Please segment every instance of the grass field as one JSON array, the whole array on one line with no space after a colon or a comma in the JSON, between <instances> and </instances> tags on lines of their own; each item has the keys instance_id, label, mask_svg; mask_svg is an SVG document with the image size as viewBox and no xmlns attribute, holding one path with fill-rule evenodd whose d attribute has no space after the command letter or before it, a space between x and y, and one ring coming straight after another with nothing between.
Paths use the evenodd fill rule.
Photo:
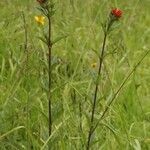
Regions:
<instances>
[{"instance_id":1,"label":"grass field","mask_svg":"<svg viewBox=\"0 0 150 150\"><path fill-rule=\"evenodd\" d=\"M46 45L39 39L43 32L47 30L48 24L47 19L43 26L37 24L34 17L42 13L37 10L38 4L35 0L1 0L0 3L0 150L47 150L49 144L51 150L85 150L89 130L95 83L98 67L98 55L100 52L104 36L101 24L107 19L112 8L117 7L123 11L123 15L116 24L115 29L111 32L107 38L105 55L103 62L102 71L98 92L98 96L94 120L94 125L97 122L115 93L129 73L133 70L132 74L121 89L114 101L110 106L108 111L104 117L99 123L91 138L90 147L91 150L150 150L150 55L149 53L135 69L133 68L147 52L150 51L150 0L134 0L130 1L112 0L55 0L55 7L56 11L52 18L52 40L62 37L65 37L54 44L52 50L52 86L51 90L52 100L52 132L49 138L48 127L48 100L47 96L48 90L48 61L48 53Z\"/></svg>"}]
</instances>

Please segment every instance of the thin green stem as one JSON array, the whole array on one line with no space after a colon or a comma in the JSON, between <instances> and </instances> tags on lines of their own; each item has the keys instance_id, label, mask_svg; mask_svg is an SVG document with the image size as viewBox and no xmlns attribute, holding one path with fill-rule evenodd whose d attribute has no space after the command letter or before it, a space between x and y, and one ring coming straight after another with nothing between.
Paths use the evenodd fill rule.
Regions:
<instances>
[{"instance_id":1,"label":"thin green stem","mask_svg":"<svg viewBox=\"0 0 150 150\"><path fill-rule=\"evenodd\" d=\"M48 35L48 81L49 79L48 88L48 109L49 113L48 111L49 115L48 113L49 117L49 137L51 135L52 129L52 119L51 106L51 102L52 104L51 99L51 52L52 48L51 39L51 17L49 12L48 19L49 32Z\"/></svg>"},{"instance_id":2,"label":"thin green stem","mask_svg":"<svg viewBox=\"0 0 150 150\"><path fill-rule=\"evenodd\" d=\"M99 83L99 79L101 74L102 66L104 55L105 48L107 35L107 31L104 35L103 45L102 47L101 54L99 58L99 68L97 74L97 80L95 85L94 96L93 102L91 115L90 128L88 134L88 138L86 146L86 150L89 150L90 148L90 143L92 134L93 126L94 119L96 106L97 98L98 89Z\"/></svg>"}]
</instances>

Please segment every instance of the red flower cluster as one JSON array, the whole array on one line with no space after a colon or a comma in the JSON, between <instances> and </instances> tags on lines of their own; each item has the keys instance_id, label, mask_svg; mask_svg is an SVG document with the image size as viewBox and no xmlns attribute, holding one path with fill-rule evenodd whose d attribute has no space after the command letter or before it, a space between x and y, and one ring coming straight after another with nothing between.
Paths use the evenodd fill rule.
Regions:
<instances>
[{"instance_id":1,"label":"red flower cluster","mask_svg":"<svg viewBox=\"0 0 150 150\"><path fill-rule=\"evenodd\" d=\"M38 0L36 1L40 3L40 4L44 4L47 0Z\"/></svg>"},{"instance_id":2,"label":"red flower cluster","mask_svg":"<svg viewBox=\"0 0 150 150\"><path fill-rule=\"evenodd\" d=\"M116 8L114 8L113 10L112 8L111 14L118 19L119 18L122 16L122 11L120 9Z\"/></svg>"}]
</instances>

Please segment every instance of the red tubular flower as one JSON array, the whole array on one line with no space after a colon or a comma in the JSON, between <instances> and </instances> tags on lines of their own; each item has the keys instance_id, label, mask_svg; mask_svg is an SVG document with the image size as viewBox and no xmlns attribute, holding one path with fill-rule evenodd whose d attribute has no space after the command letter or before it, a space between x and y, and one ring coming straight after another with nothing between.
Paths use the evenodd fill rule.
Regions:
<instances>
[{"instance_id":1,"label":"red tubular flower","mask_svg":"<svg viewBox=\"0 0 150 150\"><path fill-rule=\"evenodd\" d=\"M120 9L116 8L115 8L111 10L111 14L118 19L119 18L122 16L122 11Z\"/></svg>"},{"instance_id":2,"label":"red tubular flower","mask_svg":"<svg viewBox=\"0 0 150 150\"><path fill-rule=\"evenodd\" d=\"M40 3L40 4L44 4L47 0L38 0L36 1Z\"/></svg>"}]
</instances>

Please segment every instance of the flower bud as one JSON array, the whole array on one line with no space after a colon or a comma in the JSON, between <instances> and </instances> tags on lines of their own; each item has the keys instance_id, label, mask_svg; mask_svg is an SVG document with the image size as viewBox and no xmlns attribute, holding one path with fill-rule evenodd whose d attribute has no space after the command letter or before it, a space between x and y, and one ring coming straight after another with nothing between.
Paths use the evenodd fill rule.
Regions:
<instances>
[{"instance_id":1,"label":"flower bud","mask_svg":"<svg viewBox=\"0 0 150 150\"><path fill-rule=\"evenodd\" d=\"M114 18L115 16L115 19L119 19L122 15L122 11L120 9L116 8L115 8L111 10L111 14Z\"/></svg>"}]
</instances>

